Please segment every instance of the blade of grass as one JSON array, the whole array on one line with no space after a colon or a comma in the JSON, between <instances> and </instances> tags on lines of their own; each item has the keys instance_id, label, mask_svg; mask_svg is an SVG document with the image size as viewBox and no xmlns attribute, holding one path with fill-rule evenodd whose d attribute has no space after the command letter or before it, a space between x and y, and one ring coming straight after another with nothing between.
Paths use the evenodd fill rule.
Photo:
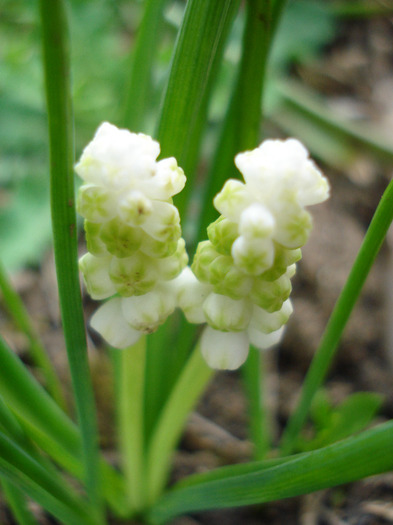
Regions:
<instances>
[{"instance_id":1,"label":"blade of grass","mask_svg":"<svg viewBox=\"0 0 393 525\"><path fill-rule=\"evenodd\" d=\"M78 264L73 166L74 159L73 126L70 80L68 30L64 0L40 0L40 10L42 30L43 58L48 116L50 154L51 206L55 261L63 327L76 404L82 444L86 489L98 515L103 514L98 444L98 434L92 385L87 355L87 347L78 271Z\"/></svg>"},{"instance_id":2,"label":"blade of grass","mask_svg":"<svg viewBox=\"0 0 393 525\"><path fill-rule=\"evenodd\" d=\"M300 400L286 427L281 440L281 454L289 454L293 449L294 444L306 420L312 400L326 375L344 329L361 291L368 274L379 251L393 218L393 180L385 191L377 208L345 285L337 301L321 340L319 347L312 361L303 385Z\"/></svg>"},{"instance_id":3,"label":"blade of grass","mask_svg":"<svg viewBox=\"0 0 393 525\"><path fill-rule=\"evenodd\" d=\"M213 372L206 364L197 345L188 360L163 410L154 432L148 451L146 466L147 482L147 496L149 504L154 503L159 496L167 480L173 451L181 434L188 415L196 403L211 377Z\"/></svg>"},{"instance_id":4,"label":"blade of grass","mask_svg":"<svg viewBox=\"0 0 393 525\"><path fill-rule=\"evenodd\" d=\"M31 319L20 297L13 287L2 262L0 260L0 288L2 292L4 303L16 326L26 335L29 341L31 354L34 362L42 371L49 392L61 408L65 409L66 405L60 382L49 358L32 323Z\"/></svg>"},{"instance_id":5,"label":"blade of grass","mask_svg":"<svg viewBox=\"0 0 393 525\"><path fill-rule=\"evenodd\" d=\"M263 468L246 474L234 475L235 467L228 479L223 478L173 490L163 497L151 510L149 514L150 522L155 525L161 525L180 514L200 510L258 504L295 496L354 481L369 476L388 471L393 468L393 449L391 445L393 437L393 422L391 421L351 438L318 450L288 458L286 462L267 468Z\"/></svg>"},{"instance_id":6,"label":"blade of grass","mask_svg":"<svg viewBox=\"0 0 393 525\"><path fill-rule=\"evenodd\" d=\"M80 458L81 454L81 445L79 433L74 424L47 393L29 373L18 358L0 337L0 395L16 416L24 432L58 463L72 474L80 478L83 474ZM101 466L106 496L111 505L118 514L122 515L123 504L122 500L123 490L122 481L112 467L101 461ZM18 428L7 424L7 430Z\"/></svg>"},{"instance_id":7,"label":"blade of grass","mask_svg":"<svg viewBox=\"0 0 393 525\"><path fill-rule=\"evenodd\" d=\"M262 98L266 66L271 43L271 16L269 0L248 0L247 5L246 22L243 35L242 56L237 78L230 104L228 108L218 145L209 172L204 192L203 205L200 215L199 225L196 229L198 240L205 238L207 226L217 218L217 213L211 204L213 198L228 178L237 177L233 159L238 152L256 147L259 140L262 117Z\"/></svg>"},{"instance_id":8,"label":"blade of grass","mask_svg":"<svg viewBox=\"0 0 393 525\"><path fill-rule=\"evenodd\" d=\"M357 123L345 122L339 118L330 111L316 98L315 94L306 89L298 83L294 82L288 83L287 81L278 83L276 87L277 93L282 97L284 104L284 111L281 111L280 119L285 118L285 106L286 106L304 116L311 122L335 135L337 138L373 154L382 160L391 163L393 160L393 147L385 140L383 136L378 135L378 131L369 126ZM274 113L272 117L274 120Z\"/></svg>"},{"instance_id":9,"label":"blade of grass","mask_svg":"<svg viewBox=\"0 0 393 525\"><path fill-rule=\"evenodd\" d=\"M130 78L126 96L123 125L133 130L139 132L148 132L145 128L146 121L146 117L148 113L152 91L152 72L157 51L164 9L168 0L147 0L144 5L143 18L138 31L132 55L132 62L130 70Z\"/></svg>"},{"instance_id":10,"label":"blade of grass","mask_svg":"<svg viewBox=\"0 0 393 525\"><path fill-rule=\"evenodd\" d=\"M181 214L184 218L189 196L194 184L196 163L203 130L206 125L208 104L213 84L220 62L225 44L234 16L239 4L239 0L222 0L218 3L207 0L188 0L184 17L176 44L166 91L162 104L161 115L156 135L161 145L161 153L162 157L175 156L179 164L185 171L188 181L185 188L174 200ZM189 347L177 350L182 341L184 333L177 336L182 325L177 315L148 338L146 400L147 424L146 429L148 433L151 426L149 422L156 421L171 389L189 353ZM173 361L173 352L178 352L178 358L170 374L163 375L163 371ZM193 337L192 329L188 329L187 342Z\"/></svg>"},{"instance_id":11,"label":"blade of grass","mask_svg":"<svg viewBox=\"0 0 393 525\"><path fill-rule=\"evenodd\" d=\"M1 484L4 494L12 513L15 518L16 522L20 525L39 525L38 521L36 520L34 516L28 508L25 496L22 493L19 488L16 487L9 482L4 479L1 479Z\"/></svg>"},{"instance_id":12,"label":"blade of grass","mask_svg":"<svg viewBox=\"0 0 393 525\"><path fill-rule=\"evenodd\" d=\"M48 472L44 467L16 445L0 432L0 473L8 480L13 483L65 524L85 524L96 525L100 523L96 515L95 509L91 508L59 477L55 476L54 472Z\"/></svg>"},{"instance_id":13,"label":"blade of grass","mask_svg":"<svg viewBox=\"0 0 393 525\"><path fill-rule=\"evenodd\" d=\"M163 157L174 156L189 178L186 187L174 200L183 217L194 181L196 162L203 130L206 125L207 109L211 91L220 62L225 44L234 16L239 5L239 0L222 0L218 3L207 0L188 0L185 13L172 60L170 75L163 101L157 135L161 145L161 152Z\"/></svg>"},{"instance_id":14,"label":"blade of grass","mask_svg":"<svg viewBox=\"0 0 393 525\"><path fill-rule=\"evenodd\" d=\"M335 16L346 18L369 18L379 16L390 16L393 12L393 7L390 5L384 5L378 2L371 2L368 0L364 1L340 1L332 2L329 7Z\"/></svg>"}]
</instances>

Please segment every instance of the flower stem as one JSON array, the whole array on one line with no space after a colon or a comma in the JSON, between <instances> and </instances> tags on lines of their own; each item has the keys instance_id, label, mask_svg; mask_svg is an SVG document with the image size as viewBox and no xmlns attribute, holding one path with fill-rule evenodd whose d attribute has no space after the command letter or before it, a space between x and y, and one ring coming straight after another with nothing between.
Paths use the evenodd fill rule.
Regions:
<instances>
[{"instance_id":1,"label":"flower stem","mask_svg":"<svg viewBox=\"0 0 393 525\"><path fill-rule=\"evenodd\" d=\"M146 352L146 337L144 336L134 345L121 351L113 351L118 380L119 380L117 396L119 431L119 443L122 455L123 467L126 480L126 488L132 509L138 511L143 508L144 500L144 477L145 473L144 466L144 399L145 372Z\"/></svg>"},{"instance_id":2,"label":"flower stem","mask_svg":"<svg viewBox=\"0 0 393 525\"><path fill-rule=\"evenodd\" d=\"M214 371L208 367L202 357L198 343L186 364L165 406L158 422L149 447L147 459L147 496L150 504L156 501L162 491L166 481L171 462L171 457L189 414L204 390Z\"/></svg>"}]
</instances>

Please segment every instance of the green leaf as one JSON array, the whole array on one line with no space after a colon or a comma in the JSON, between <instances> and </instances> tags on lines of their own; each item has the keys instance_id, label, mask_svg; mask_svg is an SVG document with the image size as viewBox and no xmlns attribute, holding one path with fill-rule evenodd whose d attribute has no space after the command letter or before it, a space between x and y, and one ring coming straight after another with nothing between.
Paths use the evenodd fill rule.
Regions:
<instances>
[{"instance_id":1,"label":"green leaf","mask_svg":"<svg viewBox=\"0 0 393 525\"><path fill-rule=\"evenodd\" d=\"M300 440L297 449L304 451L308 451L323 447L348 437L362 430L371 423L380 408L384 398L380 394L365 392L352 394L334 409L330 406L329 416L322 421L319 414L315 414L320 408L313 408L314 415L313 419L318 418L318 430L314 439L308 440L305 438Z\"/></svg>"},{"instance_id":2,"label":"green leaf","mask_svg":"<svg viewBox=\"0 0 393 525\"><path fill-rule=\"evenodd\" d=\"M207 109L212 89L230 28L240 0L222 0L215 2L208 0L188 0L172 60L170 74L161 110L161 115L156 136L161 143L161 157L175 156L179 164L185 171L187 183L185 188L174 200L181 214L184 218L190 194L194 187L195 171L201 138L207 122ZM148 338L147 366L146 421L148 434L152 426L151 422L156 420L167 398L168 393L178 377L178 373L188 356L189 342L193 337L195 329L183 325L179 315L175 314L166 324ZM169 374L163 375L162 370L174 361L173 349L181 345L179 338L185 338L188 344L178 351L173 368Z\"/></svg>"},{"instance_id":3,"label":"green leaf","mask_svg":"<svg viewBox=\"0 0 393 525\"><path fill-rule=\"evenodd\" d=\"M181 215L183 215L193 184L193 180L202 133L205 126L209 98L232 21L240 0L222 0L218 3L207 0L188 0L187 6L172 61L171 70L161 112L161 117L157 133L157 137L161 145L161 152L163 157L174 156L185 171L188 181L186 187L175 200Z\"/></svg>"},{"instance_id":4,"label":"green leaf","mask_svg":"<svg viewBox=\"0 0 393 525\"><path fill-rule=\"evenodd\" d=\"M303 385L300 400L288 423L283 435L281 447L283 454L288 453L292 450L305 421L313 398L325 377L333 358L344 329L361 291L368 274L379 251L393 218L393 181L391 181L384 193L377 208L345 285L337 301L321 340L319 347L313 359Z\"/></svg>"},{"instance_id":5,"label":"green leaf","mask_svg":"<svg viewBox=\"0 0 393 525\"><path fill-rule=\"evenodd\" d=\"M14 517L19 525L39 525L37 521L29 509L27 503L25 495L16 487L9 482L4 479L1 479L1 485L4 492L5 497Z\"/></svg>"},{"instance_id":6,"label":"green leaf","mask_svg":"<svg viewBox=\"0 0 393 525\"><path fill-rule=\"evenodd\" d=\"M56 476L53 471L49 472L40 464L4 435L0 431L0 472L6 479L13 483L34 499L47 510L64 523L75 523L97 525L94 512L90 509L87 506L60 477Z\"/></svg>"},{"instance_id":7,"label":"green leaf","mask_svg":"<svg viewBox=\"0 0 393 525\"><path fill-rule=\"evenodd\" d=\"M356 122L345 121L338 115L327 109L322 99L310 90L305 88L296 82L281 81L275 83L276 96L281 97L281 103L270 113L270 117L278 122L284 129L304 138L313 150L327 163L337 167L345 167L359 155L359 148L366 153L371 154L383 161L391 163L393 159L393 148L379 130L369 124Z\"/></svg>"},{"instance_id":8,"label":"green leaf","mask_svg":"<svg viewBox=\"0 0 393 525\"><path fill-rule=\"evenodd\" d=\"M14 412L24 431L43 450L58 463L71 473L79 478L83 475L81 460L81 447L80 436L75 425L27 370L18 358L0 337L0 394L10 409ZM118 474L101 460L102 477L104 481L106 497L118 514L122 515L123 504L122 500L123 486ZM8 429L11 424L5 423ZM18 431L14 424L14 431Z\"/></svg>"},{"instance_id":9,"label":"green leaf","mask_svg":"<svg viewBox=\"0 0 393 525\"><path fill-rule=\"evenodd\" d=\"M197 345L188 360L164 407L156 425L155 430L149 445L146 463L147 485L147 498L150 505L158 498L166 482L171 463L171 456L180 436L187 418L190 412L200 397L212 375L213 371L206 364Z\"/></svg>"},{"instance_id":10,"label":"green leaf","mask_svg":"<svg viewBox=\"0 0 393 525\"><path fill-rule=\"evenodd\" d=\"M288 3L288 6L283 15L278 28L272 51L271 62L271 68L275 71L283 71L294 61L304 62L314 57L320 51L321 47L331 41L335 34L335 19L325 2L316 0L297 0Z\"/></svg>"},{"instance_id":11,"label":"green leaf","mask_svg":"<svg viewBox=\"0 0 393 525\"><path fill-rule=\"evenodd\" d=\"M369 476L387 471L393 468L393 422L391 421L354 437L318 450L292 457L287 457L286 460L269 468L261 468L257 462L254 472L242 473L243 465L239 466L240 474L236 475L236 468L232 467L231 474L225 479L206 481L187 487L174 489L161 499L151 510L148 517L153 525L160 525L180 514L200 510L258 504L299 495L346 483Z\"/></svg>"},{"instance_id":12,"label":"green leaf","mask_svg":"<svg viewBox=\"0 0 393 525\"><path fill-rule=\"evenodd\" d=\"M152 87L152 74L154 70L155 60L157 57L159 38L162 34L163 11L167 3L167 0L148 0L144 6L143 18L138 32L132 55L132 62L130 70L130 77L126 100L124 115L124 125L137 132L146 132L146 118L151 107Z\"/></svg>"},{"instance_id":13,"label":"green leaf","mask_svg":"<svg viewBox=\"0 0 393 525\"><path fill-rule=\"evenodd\" d=\"M73 116L71 97L68 29L66 4L63 0L40 0L40 11L42 34L43 61L48 119L50 162L50 189L54 253L63 328L75 399L82 444L82 452L86 490L98 516L103 520L102 492L99 461L98 435L94 397L88 360L85 327L79 279L73 166L74 161Z\"/></svg>"}]
</instances>

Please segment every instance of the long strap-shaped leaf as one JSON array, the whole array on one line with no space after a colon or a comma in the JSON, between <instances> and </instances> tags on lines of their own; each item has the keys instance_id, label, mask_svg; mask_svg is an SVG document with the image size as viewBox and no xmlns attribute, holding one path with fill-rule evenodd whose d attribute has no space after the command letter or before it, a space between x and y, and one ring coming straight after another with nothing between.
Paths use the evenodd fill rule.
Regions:
<instances>
[{"instance_id":1,"label":"long strap-shaped leaf","mask_svg":"<svg viewBox=\"0 0 393 525\"><path fill-rule=\"evenodd\" d=\"M52 514L66 524L95 525L99 523L93 510L88 508L85 502L76 495L68 484L52 471L48 472L44 467L10 440L4 434L0 433L0 471L3 476L21 489L29 496L34 499Z\"/></svg>"},{"instance_id":2,"label":"long strap-shaped leaf","mask_svg":"<svg viewBox=\"0 0 393 525\"><path fill-rule=\"evenodd\" d=\"M303 385L300 400L285 429L282 439L281 450L284 455L291 453L297 438L306 420L313 397L320 386L326 375L347 322L355 305L370 270L382 244L393 218L393 181L391 181L383 195L375 213L345 285L338 299L321 340L320 344L311 364Z\"/></svg>"},{"instance_id":3,"label":"long strap-shaped leaf","mask_svg":"<svg viewBox=\"0 0 393 525\"><path fill-rule=\"evenodd\" d=\"M73 165L74 159L73 130L73 117L72 113L67 19L64 0L40 0L40 9L42 28L43 56L48 117L50 155L51 207L55 262L63 327L75 398L81 436L85 481L88 494L98 513L102 514L101 481L99 465L98 436L94 398L87 355L87 348L81 294L79 285L77 244Z\"/></svg>"},{"instance_id":4,"label":"long strap-shaped leaf","mask_svg":"<svg viewBox=\"0 0 393 525\"><path fill-rule=\"evenodd\" d=\"M168 0L147 0L143 6L143 17L138 32L132 55L132 61L130 71L130 78L126 98L123 121L125 126L136 132L146 132L145 125L149 107L150 100L152 96L152 83L151 79L159 41L159 37L162 33L160 26L162 22L163 15L163 11Z\"/></svg>"},{"instance_id":5,"label":"long strap-shaped leaf","mask_svg":"<svg viewBox=\"0 0 393 525\"><path fill-rule=\"evenodd\" d=\"M80 437L75 425L47 393L28 372L18 358L0 337L0 394L22 424L27 434L60 465L76 476L81 477L82 471L80 459L81 453ZM101 467L105 485L105 492L108 500L115 509L117 513L122 514L121 495L123 488L120 478L114 470L102 461Z\"/></svg>"},{"instance_id":6,"label":"long strap-shaped leaf","mask_svg":"<svg viewBox=\"0 0 393 525\"><path fill-rule=\"evenodd\" d=\"M393 468L393 422L391 421L354 437L318 450L292 457L288 457L286 461L269 468L264 468L257 464L254 472L243 473L245 467L239 466L240 474L236 476L236 467L231 467L231 472L227 478L222 477L218 480L206 481L187 487L173 490L151 509L149 520L155 525L162 525L175 516L187 512L217 508L241 506L278 500L346 483L369 476L387 471Z\"/></svg>"},{"instance_id":7,"label":"long strap-shaped leaf","mask_svg":"<svg viewBox=\"0 0 393 525\"><path fill-rule=\"evenodd\" d=\"M201 211L197 234L200 240L205 238L207 226L218 216L212 205L212 200L227 178L238 176L234 164L234 156L241 151L256 147L259 141L262 119L262 98L266 68L271 41L271 8L269 0L248 0L247 4L246 23L243 36L242 55L235 83L213 160L210 168L204 196L204 205Z\"/></svg>"},{"instance_id":8,"label":"long strap-shaped leaf","mask_svg":"<svg viewBox=\"0 0 393 525\"><path fill-rule=\"evenodd\" d=\"M0 288L2 292L5 305L16 325L27 337L29 341L31 354L36 366L40 367L45 378L47 389L60 406L65 409L66 405L59 378L57 376L52 364L32 323L26 308L21 298L15 290L12 285L4 265L0 262Z\"/></svg>"},{"instance_id":9,"label":"long strap-shaped leaf","mask_svg":"<svg viewBox=\"0 0 393 525\"><path fill-rule=\"evenodd\" d=\"M186 187L176 199L176 203L182 217L193 182L192 177L194 171L202 133L206 125L207 107L212 86L220 61L226 39L235 13L239 4L239 0L188 0L185 13L172 62L171 71L163 104L157 137L160 142L163 156L175 156L179 163L185 171L188 181Z\"/></svg>"},{"instance_id":10,"label":"long strap-shaped leaf","mask_svg":"<svg viewBox=\"0 0 393 525\"><path fill-rule=\"evenodd\" d=\"M185 171L187 182L185 189L174 199L182 217L184 217L189 195L194 183L195 169L202 133L206 125L208 101L230 27L239 4L239 0L188 0L185 13L175 48L170 74L161 112L161 117L158 128L157 137L161 145L161 153L163 157L174 156ZM180 355L176 347L182 343L176 336L172 337L177 328L170 319L156 334L152 334L148 339L146 396L147 430L151 426L149 422L157 420L161 409L165 403L166 397L177 377L177 370L172 374L162 373L174 359L172 354L176 351ZM183 365L183 357L187 358L187 353L183 351L181 357L174 365L178 370ZM193 331L186 336L188 346Z\"/></svg>"},{"instance_id":11,"label":"long strap-shaped leaf","mask_svg":"<svg viewBox=\"0 0 393 525\"><path fill-rule=\"evenodd\" d=\"M39 525L38 522L28 507L26 498L22 491L4 478L0 480L2 489L4 493L5 498L18 525Z\"/></svg>"}]
</instances>

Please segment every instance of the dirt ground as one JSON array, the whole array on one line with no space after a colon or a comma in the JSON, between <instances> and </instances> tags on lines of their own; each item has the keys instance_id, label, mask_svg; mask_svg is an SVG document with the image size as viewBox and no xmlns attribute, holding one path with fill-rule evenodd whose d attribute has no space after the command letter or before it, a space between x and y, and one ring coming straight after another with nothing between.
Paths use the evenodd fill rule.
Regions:
<instances>
[{"instance_id":1,"label":"dirt ground","mask_svg":"<svg viewBox=\"0 0 393 525\"><path fill-rule=\"evenodd\" d=\"M344 173L323 168L331 183L331 200L313 209L315 227L311 240L303 251L303 259L299 264L293 292L294 311L282 345L266 354L269 377L268 401L278 437L299 393L302 381L337 297L345 281L373 213L392 172L371 159L359 154L359 159ZM377 19L343 25L337 42L327 51L323 61L298 70L294 74L315 84L328 98L330 105L372 120L391 134L393 127L393 75L392 20ZM360 300L347 328L326 384L331 399L338 403L350 393L358 391L379 392L385 397L379 420L393 418L393 231L380 254L368 279ZM393 473L301 497L245 509L206 512L180 518L173 525L380 525L393 523ZM174 478L250 457L251 445L247 440L247 408L237 373L218 373L195 413L191 417L174 462ZM15 281L59 370L64 372L64 380L68 381L63 352L57 351L64 346L61 336L52 260L49 254L39 270L27 270L17 275ZM92 351L92 362L96 380L100 385L98 396L105 445L111 446L112 436L105 431L106 417L110 413L106 385L110 388L107 360L102 352ZM24 339L15 330L2 312L0 320L7 339L23 357L26 348ZM14 523L6 510L0 508L0 524ZM41 515L40 523L54 523Z\"/></svg>"}]
</instances>

